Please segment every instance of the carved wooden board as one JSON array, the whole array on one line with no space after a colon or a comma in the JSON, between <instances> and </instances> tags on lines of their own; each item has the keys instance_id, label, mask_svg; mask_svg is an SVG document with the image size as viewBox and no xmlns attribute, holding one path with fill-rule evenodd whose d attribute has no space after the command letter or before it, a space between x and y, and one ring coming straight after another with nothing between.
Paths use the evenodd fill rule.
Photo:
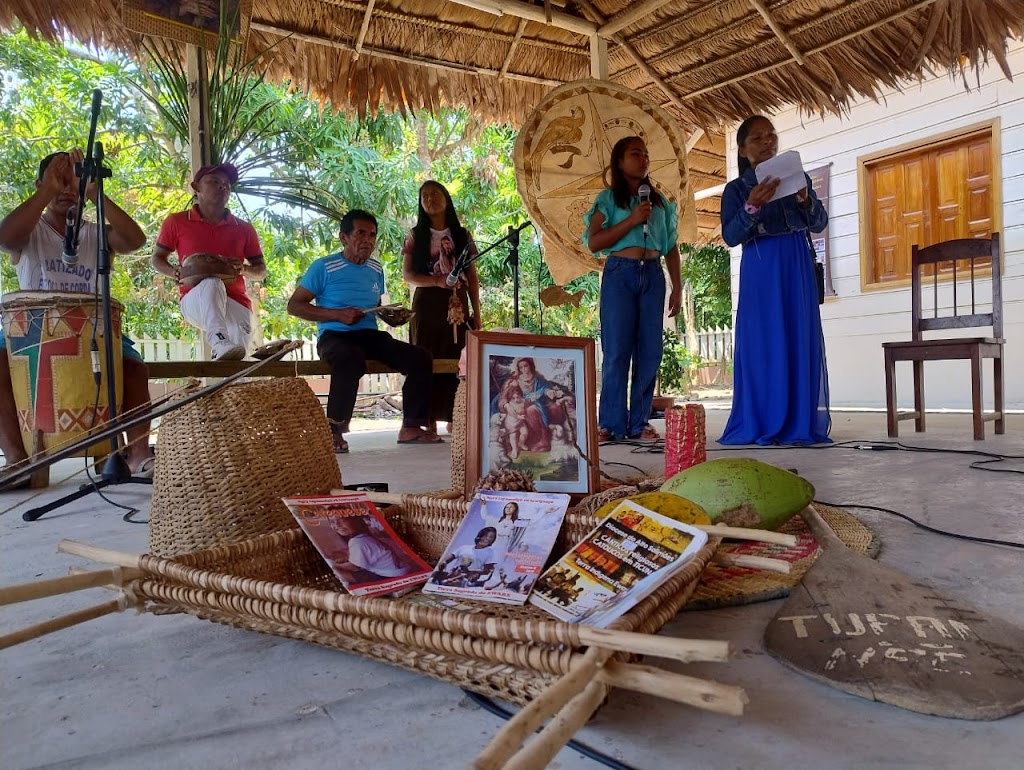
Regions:
<instances>
[{"instance_id":1,"label":"carved wooden board","mask_svg":"<svg viewBox=\"0 0 1024 770\"><path fill-rule=\"evenodd\" d=\"M825 550L768 625L765 635L766 650L786 665L845 692L922 713L964 719L996 719L1024 710L1024 630L990 615L961 600L949 598L902 573L847 550L830 531L818 534L827 525L812 511L802 514L823 545Z\"/></svg>"}]
</instances>

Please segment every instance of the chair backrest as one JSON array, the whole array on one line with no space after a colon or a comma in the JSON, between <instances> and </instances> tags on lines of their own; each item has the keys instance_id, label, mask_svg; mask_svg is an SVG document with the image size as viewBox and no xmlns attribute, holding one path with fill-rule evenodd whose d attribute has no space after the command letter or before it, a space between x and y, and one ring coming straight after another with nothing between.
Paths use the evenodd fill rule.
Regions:
<instances>
[{"instance_id":1,"label":"chair backrest","mask_svg":"<svg viewBox=\"0 0 1024 770\"><path fill-rule=\"evenodd\" d=\"M919 341L924 331L992 326L992 337L1002 338L1002 316L1000 246L999 233L993 233L989 239L960 239L941 242L924 248L912 246L912 338ZM978 298L975 290L987 280L991 280L991 312L977 313ZM951 315L938 316L940 284L950 287L952 296ZM923 291L930 289L932 296L932 316L923 317ZM951 281L939 280L941 263L951 263L952 267L948 274ZM930 276L921 277L927 266L931 267Z\"/></svg>"}]
</instances>

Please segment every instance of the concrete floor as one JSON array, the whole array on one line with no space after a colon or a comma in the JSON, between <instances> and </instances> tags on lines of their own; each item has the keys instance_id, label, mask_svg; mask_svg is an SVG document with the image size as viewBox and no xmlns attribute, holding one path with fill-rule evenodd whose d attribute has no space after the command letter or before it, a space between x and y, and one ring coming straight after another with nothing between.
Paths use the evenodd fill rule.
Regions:
<instances>
[{"instance_id":1,"label":"concrete floor","mask_svg":"<svg viewBox=\"0 0 1024 770\"><path fill-rule=\"evenodd\" d=\"M340 652L178 616L120 613L0 651L0 768L169 768L343 768L347 770L442 770L465 767L500 726L500 721L471 702L454 686ZM744 717L725 717L619 690L577 738L635 768L906 768L1020 768L1024 754L1024 714L989 723L927 717L844 694L783 667L763 651L761 632L779 606L777 602L680 615L663 630L668 635L731 640L737 655L730 663L689 665L658 662L667 668L745 687L751 700ZM833 449L750 449L742 452L800 472L815 484L820 500L832 503L861 503L894 508L934 527L1024 543L1024 478L967 469L971 456ZM1024 627L1024 559L1020 550L974 544L930 534L885 514L862 511L856 513L882 536L881 562ZM72 565L96 566L56 552L57 541L66 537L130 552L146 550L147 527L123 522L119 511L93 495L30 524L21 521L21 508L9 510L25 493L0 494L1 584L60 576ZM424 491L448 487L448 446L397 447L393 423L386 430L351 434L352 454L340 458L345 482L388 481L392 491ZM917 435L904 423L905 443L936 448L988 451L1024 457L1024 415L1010 416L1006 435L974 443L967 414L929 415L929 433ZM4 632L108 599L108 593L100 589L0 609ZM836 412L834 440L886 441L883 413ZM619 476L636 473L611 461L633 464L653 474L664 472L662 455L632 453L629 447L605 447L600 453L608 471ZM109 497L147 512L150 488L128 485L111 490ZM564 770L592 770L600 765L567 748L550 766ZM721 404L708 403L708 436L719 436L727 414ZM49 488L40 500L49 500L76 488L80 478ZM57 480L82 467L80 460L58 463L51 476Z\"/></svg>"}]
</instances>

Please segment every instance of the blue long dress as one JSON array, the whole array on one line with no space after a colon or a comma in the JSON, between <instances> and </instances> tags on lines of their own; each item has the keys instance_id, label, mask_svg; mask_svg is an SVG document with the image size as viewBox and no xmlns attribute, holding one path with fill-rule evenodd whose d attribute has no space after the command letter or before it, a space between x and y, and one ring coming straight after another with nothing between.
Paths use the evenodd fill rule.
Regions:
<instances>
[{"instance_id":1,"label":"blue long dress","mask_svg":"<svg viewBox=\"0 0 1024 770\"><path fill-rule=\"evenodd\" d=\"M732 218L732 235L746 229L740 268L739 296L735 332L734 391L732 409L724 434L719 440L721 444L805 444L829 442L830 424L827 370L814 267L806 230L822 230L828 217L815 197L809 212L801 211L793 198L768 204L748 229L743 224L752 220L745 212ZM749 191L740 189L730 196L744 202ZM723 195L722 222L726 223L727 195ZM727 227L722 227L728 243Z\"/></svg>"}]
</instances>

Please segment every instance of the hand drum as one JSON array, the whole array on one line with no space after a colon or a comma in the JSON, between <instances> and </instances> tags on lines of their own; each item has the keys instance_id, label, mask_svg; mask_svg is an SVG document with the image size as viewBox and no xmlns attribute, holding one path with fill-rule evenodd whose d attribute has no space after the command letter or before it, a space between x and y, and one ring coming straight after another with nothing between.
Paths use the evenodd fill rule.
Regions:
<instances>
[{"instance_id":1,"label":"hand drum","mask_svg":"<svg viewBox=\"0 0 1024 770\"><path fill-rule=\"evenodd\" d=\"M196 253L186 258L181 265L180 274L180 283L186 286L193 287L206 278L215 277L227 284L233 283L237 278L238 273L229 259L218 255L207 253Z\"/></svg>"}]
</instances>

